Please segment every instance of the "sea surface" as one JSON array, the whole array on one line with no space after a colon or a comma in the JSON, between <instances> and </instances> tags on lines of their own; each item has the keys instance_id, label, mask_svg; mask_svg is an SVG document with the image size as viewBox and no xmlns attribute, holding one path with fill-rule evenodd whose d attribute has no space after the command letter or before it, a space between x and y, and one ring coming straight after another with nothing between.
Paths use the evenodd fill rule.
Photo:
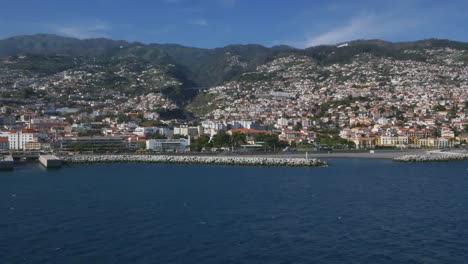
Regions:
<instances>
[{"instance_id":1,"label":"sea surface","mask_svg":"<svg viewBox=\"0 0 468 264\"><path fill-rule=\"evenodd\" d=\"M331 159L329 168L285 168L175 165L151 164L126 164L66 166L56 170L47 170L36 164L20 164L11 172L0 172L0 263L468 263L468 162L416 164L403 164L385 160Z\"/></svg>"}]
</instances>

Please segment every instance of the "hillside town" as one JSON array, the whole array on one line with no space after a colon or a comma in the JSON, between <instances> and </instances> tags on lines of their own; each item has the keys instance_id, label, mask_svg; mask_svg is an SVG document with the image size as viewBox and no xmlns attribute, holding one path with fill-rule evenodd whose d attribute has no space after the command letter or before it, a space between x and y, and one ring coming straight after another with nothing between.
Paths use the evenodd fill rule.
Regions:
<instances>
[{"instance_id":1,"label":"hillside town","mask_svg":"<svg viewBox=\"0 0 468 264\"><path fill-rule=\"evenodd\" d=\"M0 65L0 128L0 151L88 152L116 153L121 152L252 151L286 151L303 150L310 151L433 148L441 149L463 146L468 141L468 62L459 58L466 58L468 51L448 48L407 50L406 53L427 56L427 61L401 60L390 57L379 57L368 54L358 54L350 62L321 65L308 56L290 55L276 58L265 64L257 66L255 71L243 73L240 77L203 90L188 104L182 104L162 90L180 88L181 82L171 75L171 65L162 66L130 64L114 65L112 73L90 62L86 66L49 75L39 73L33 74L10 65L21 63L24 57L6 58ZM246 64L237 55L230 59L240 65ZM168 115L168 113L185 111L194 115ZM113 79L118 88L108 86L108 78Z\"/></svg>"}]
</instances>

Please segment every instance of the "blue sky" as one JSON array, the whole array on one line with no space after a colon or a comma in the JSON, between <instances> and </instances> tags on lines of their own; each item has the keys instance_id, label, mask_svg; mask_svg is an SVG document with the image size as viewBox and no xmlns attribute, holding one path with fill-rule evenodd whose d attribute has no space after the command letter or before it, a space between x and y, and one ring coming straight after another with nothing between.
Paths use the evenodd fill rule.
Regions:
<instances>
[{"instance_id":1,"label":"blue sky","mask_svg":"<svg viewBox=\"0 0 468 264\"><path fill-rule=\"evenodd\" d=\"M376 38L393 41L403 41L430 38L446 38L455 40L468 41L468 32L466 28L468 24L468 0L355 0L336 0L326 1L304 0L137 0L130 1L118 0L1 0L0 19L0 38L26 34L49 33L79 38L89 38L102 37L149 43L174 43L191 46L211 48L234 44L256 43L268 46L284 44L301 48L323 44L333 44L355 39L372 39Z\"/></svg>"}]
</instances>

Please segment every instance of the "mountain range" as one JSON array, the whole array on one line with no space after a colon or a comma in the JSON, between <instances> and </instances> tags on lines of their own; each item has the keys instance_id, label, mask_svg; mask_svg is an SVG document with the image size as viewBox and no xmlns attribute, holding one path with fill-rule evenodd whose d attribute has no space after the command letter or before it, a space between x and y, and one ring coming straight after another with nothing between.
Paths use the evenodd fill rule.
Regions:
<instances>
[{"instance_id":1,"label":"mountain range","mask_svg":"<svg viewBox=\"0 0 468 264\"><path fill-rule=\"evenodd\" d=\"M309 56L319 63L328 64L348 61L358 53L368 53L378 56L386 56L401 59L426 60L424 57L417 57L401 52L407 49L413 49L447 47L468 50L468 43L437 39L431 39L412 42L403 42L395 43L379 40L360 40L348 42L348 46L341 48L337 46L318 46L305 49L298 49L284 45L280 46L274 46L270 48L259 45L231 45L220 48L208 49L189 47L173 44L147 44L117 40L112 40L103 38L82 40L78 39L45 34L18 36L0 40L0 58L23 55L54 56L89 57L104 59L134 57L143 62L155 64L174 64L192 85L201 86L212 86L233 78L244 72L255 69L258 65L263 64L278 57L292 54ZM225 59L227 55L237 57L241 64L236 65Z\"/></svg>"},{"instance_id":2,"label":"mountain range","mask_svg":"<svg viewBox=\"0 0 468 264\"><path fill-rule=\"evenodd\" d=\"M17 77L23 75L44 78L68 71L93 73L98 65L101 72L95 83L79 86L103 87L123 90L127 94L143 94L157 90L162 91L175 101L183 104L195 96L196 90L204 89L242 78L246 73L253 72L260 66L279 58L290 56L306 57L322 66L351 62L357 55L368 54L374 57L382 57L423 62L429 59L425 53L407 51L414 50L445 48L468 50L468 43L438 39L430 39L411 42L389 42L381 40L357 40L337 45L321 46L299 49L284 45L269 47L258 45L231 45L220 48L209 49L190 47L174 44L148 44L101 38L83 40L47 34L18 36L0 40L0 69L10 71ZM148 69L155 70L157 74L141 81ZM115 74L123 69L133 73L129 75ZM12 76L3 76L7 85ZM21 75L15 71L20 69ZM468 58L462 58L467 62ZM17 84L17 81L10 81Z\"/></svg>"}]
</instances>

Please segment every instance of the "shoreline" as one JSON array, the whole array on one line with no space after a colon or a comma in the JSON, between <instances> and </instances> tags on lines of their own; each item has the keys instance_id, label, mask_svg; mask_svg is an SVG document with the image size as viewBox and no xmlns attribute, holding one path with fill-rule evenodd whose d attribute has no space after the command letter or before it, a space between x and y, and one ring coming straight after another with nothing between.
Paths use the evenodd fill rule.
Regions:
<instances>
[{"instance_id":1,"label":"shoreline","mask_svg":"<svg viewBox=\"0 0 468 264\"><path fill-rule=\"evenodd\" d=\"M314 158L307 159L303 158L286 158L262 157L220 156L189 156L153 155L74 155L70 156L59 156L64 164L93 164L116 163L154 163L177 164L224 165L251 166L262 166L285 167L325 167L329 165L325 162Z\"/></svg>"}]
</instances>

